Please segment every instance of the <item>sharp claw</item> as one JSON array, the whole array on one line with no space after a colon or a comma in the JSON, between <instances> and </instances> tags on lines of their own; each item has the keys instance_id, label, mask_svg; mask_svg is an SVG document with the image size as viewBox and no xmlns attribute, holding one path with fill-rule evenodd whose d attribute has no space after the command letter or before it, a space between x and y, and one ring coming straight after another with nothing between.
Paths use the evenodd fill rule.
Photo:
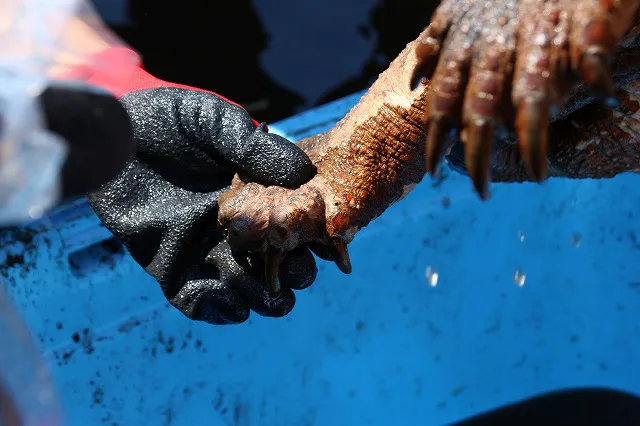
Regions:
<instances>
[{"instance_id":1,"label":"sharp claw","mask_svg":"<svg viewBox=\"0 0 640 426\"><path fill-rule=\"evenodd\" d=\"M465 129L465 159L469 175L473 181L474 187L481 199L486 201L489 197L488 186L492 144L493 138L493 126L490 120L484 119L474 119Z\"/></svg>"},{"instance_id":2,"label":"sharp claw","mask_svg":"<svg viewBox=\"0 0 640 426\"><path fill-rule=\"evenodd\" d=\"M415 52L417 59L417 63L414 68L410 81L411 90L415 90L419 85L424 77L428 78L434 70L437 61L435 61L440 49L439 40L433 37L427 37L416 46Z\"/></svg>"},{"instance_id":3,"label":"sharp claw","mask_svg":"<svg viewBox=\"0 0 640 426\"><path fill-rule=\"evenodd\" d=\"M532 179L540 182L547 178L548 125L549 106L544 101L530 98L522 100L519 105L516 118L518 135L520 143L520 148L525 165Z\"/></svg>"},{"instance_id":4,"label":"sharp claw","mask_svg":"<svg viewBox=\"0 0 640 426\"><path fill-rule=\"evenodd\" d=\"M613 80L604 55L591 53L584 56L581 63L581 67L582 77L584 81L591 89L595 95L602 99L607 99L614 98L615 94Z\"/></svg>"},{"instance_id":5,"label":"sharp claw","mask_svg":"<svg viewBox=\"0 0 640 426\"><path fill-rule=\"evenodd\" d=\"M280 267L283 257L283 252L280 250L272 246L268 246L266 253L265 264L265 276L269 291L270 297L277 297L280 293L281 289L281 285L279 276L280 272Z\"/></svg>"},{"instance_id":6,"label":"sharp claw","mask_svg":"<svg viewBox=\"0 0 640 426\"><path fill-rule=\"evenodd\" d=\"M346 243L342 241L337 239L332 239L332 247L334 254L334 261L337 266L342 273L346 274L350 274L352 271L352 267Z\"/></svg>"},{"instance_id":7,"label":"sharp claw","mask_svg":"<svg viewBox=\"0 0 640 426\"><path fill-rule=\"evenodd\" d=\"M447 116L441 115L436 115L430 119L427 140L425 146L425 153L426 171L434 177L436 177L439 171L439 167L445 148L449 139L448 133L450 132L453 127L453 123Z\"/></svg>"}]
</instances>

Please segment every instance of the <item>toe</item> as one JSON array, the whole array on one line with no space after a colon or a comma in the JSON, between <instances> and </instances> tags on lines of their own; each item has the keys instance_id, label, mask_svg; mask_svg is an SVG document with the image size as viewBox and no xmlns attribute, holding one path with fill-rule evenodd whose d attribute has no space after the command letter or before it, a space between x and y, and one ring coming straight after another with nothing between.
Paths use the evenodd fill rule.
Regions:
<instances>
[{"instance_id":1,"label":"toe","mask_svg":"<svg viewBox=\"0 0 640 426\"><path fill-rule=\"evenodd\" d=\"M601 99L605 99L613 96L614 88L610 65L610 59L622 37L632 24L640 3L638 0L584 0L576 3L572 14L570 39L571 65L576 76L586 84L594 95Z\"/></svg>"},{"instance_id":2,"label":"toe","mask_svg":"<svg viewBox=\"0 0 640 426\"><path fill-rule=\"evenodd\" d=\"M467 168L475 189L482 199L487 199L488 193L489 172L495 125L502 121L503 112L508 104L510 91L508 87L511 82L513 53L515 48L515 10L512 16L505 16L505 11L496 11L489 25L489 29L479 41L479 49L471 64L470 77L464 99L463 114L463 129L461 137L465 145L465 160ZM503 26L498 22L504 22Z\"/></svg>"},{"instance_id":3,"label":"toe","mask_svg":"<svg viewBox=\"0 0 640 426\"><path fill-rule=\"evenodd\" d=\"M425 78L429 80L433 72L442 47L442 43L445 38L449 28L450 22L449 14L444 10L437 10L432 18L432 21L422 34L422 37L416 47L415 52L417 62L412 74L410 82L411 88L415 89Z\"/></svg>"},{"instance_id":4,"label":"toe","mask_svg":"<svg viewBox=\"0 0 640 426\"><path fill-rule=\"evenodd\" d=\"M437 170L441 162L443 154L451 140L450 133L460 124L461 107L463 95L466 86L471 53L469 48L453 48L449 51L445 52L439 61L431 81L431 90L429 94L429 110L427 119L428 127L427 139L425 150L426 171L433 175L437 174ZM459 40L456 44L463 45L463 41ZM460 35L455 35L456 39L460 39Z\"/></svg>"},{"instance_id":5,"label":"toe","mask_svg":"<svg viewBox=\"0 0 640 426\"><path fill-rule=\"evenodd\" d=\"M562 10L560 1L552 1L542 3L538 0L523 0L521 15L529 18L520 25L518 51L514 76L512 97L516 112L516 128L522 158L530 178L535 181L543 181L547 175L548 130L550 105L557 103L567 94L569 86L565 83L569 76L568 59L566 55L568 11Z\"/></svg>"}]
</instances>

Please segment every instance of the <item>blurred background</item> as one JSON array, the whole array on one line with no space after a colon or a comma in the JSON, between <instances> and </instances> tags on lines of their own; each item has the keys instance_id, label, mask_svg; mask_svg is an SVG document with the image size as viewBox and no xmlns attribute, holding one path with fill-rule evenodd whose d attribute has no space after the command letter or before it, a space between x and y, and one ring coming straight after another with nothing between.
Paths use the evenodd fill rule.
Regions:
<instances>
[{"instance_id":1,"label":"blurred background","mask_svg":"<svg viewBox=\"0 0 640 426\"><path fill-rule=\"evenodd\" d=\"M93 0L102 16L120 36L141 53L147 70L160 78L215 91L243 105L257 120L273 122L310 108L367 88L392 59L428 24L431 14L439 2L432 0L326 0L322 1L254 0L214 1L188 0L177 2L170 0Z\"/></svg>"}]
</instances>

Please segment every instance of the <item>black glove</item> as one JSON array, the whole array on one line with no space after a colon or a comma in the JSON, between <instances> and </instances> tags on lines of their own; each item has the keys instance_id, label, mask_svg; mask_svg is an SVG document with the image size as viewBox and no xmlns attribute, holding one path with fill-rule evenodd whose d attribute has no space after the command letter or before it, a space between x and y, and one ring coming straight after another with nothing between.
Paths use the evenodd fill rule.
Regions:
<instances>
[{"instance_id":1,"label":"black glove","mask_svg":"<svg viewBox=\"0 0 640 426\"><path fill-rule=\"evenodd\" d=\"M119 98L131 117L137 149L132 159L116 178L88 197L99 218L126 246L134 259L159 282L167 299L189 318L219 324L245 322L252 310L261 315L276 317L286 315L294 307L295 297L291 289L307 288L315 279L317 270L314 259L308 249L302 248L289 254L283 265L283 292L278 298L270 298L263 278L264 274L260 259L252 259L247 271L235 262L217 224L218 197L229 186L234 173L239 172L263 183L285 186L297 186L311 179L315 169L306 155L286 139L266 132L263 126L256 126L245 110L213 94L196 90L167 87L135 91Z\"/></svg>"},{"instance_id":2,"label":"black glove","mask_svg":"<svg viewBox=\"0 0 640 426\"><path fill-rule=\"evenodd\" d=\"M113 178L122 170L134 151L135 144L129 119L126 111L118 100L108 93L89 85L78 83L51 82L39 97L45 123L49 130L63 138L67 144L68 150L67 157L62 170L61 179L63 200L84 196L88 191L96 189Z\"/></svg>"}]
</instances>

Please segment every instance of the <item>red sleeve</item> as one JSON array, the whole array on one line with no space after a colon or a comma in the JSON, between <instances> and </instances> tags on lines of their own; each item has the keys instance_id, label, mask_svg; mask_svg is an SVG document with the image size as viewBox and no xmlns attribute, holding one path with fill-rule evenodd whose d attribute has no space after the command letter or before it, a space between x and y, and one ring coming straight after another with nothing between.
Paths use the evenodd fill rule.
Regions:
<instances>
[{"instance_id":1,"label":"red sleeve","mask_svg":"<svg viewBox=\"0 0 640 426\"><path fill-rule=\"evenodd\" d=\"M93 57L88 63L77 66L57 77L61 79L81 80L104 89L108 91L118 98L132 92L139 90L166 87L171 87L210 93L223 99L234 105L242 106L214 92L185 85L164 81L153 76L145 70L137 53L129 48L121 47L113 47ZM254 124L259 124L255 119Z\"/></svg>"}]
</instances>

